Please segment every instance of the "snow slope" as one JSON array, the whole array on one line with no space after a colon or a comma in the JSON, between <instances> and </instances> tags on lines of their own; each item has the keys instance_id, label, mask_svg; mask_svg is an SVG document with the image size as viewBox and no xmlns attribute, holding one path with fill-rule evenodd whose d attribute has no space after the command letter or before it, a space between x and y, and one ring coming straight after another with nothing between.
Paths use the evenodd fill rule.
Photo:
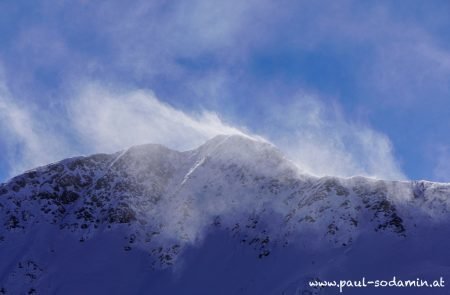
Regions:
<instances>
[{"instance_id":1,"label":"snow slope","mask_svg":"<svg viewBox=\"0 0 450 295\"><path fill-rule=\"evenodd\" d=\"M394 275L405 279L450 277L449 232L450 185L421 181L405 182L385 181L356 177L345 179L333 177L314 177L303 174L271 144L240 136L217 136L193 151L179 152L154 144L138 146L110 155L104 154L69 159L24 173L0 185L0 293L13 294L337 294L340 290L333 288L309 288L307 282L314 278L325 280L358 279L364 276L376 279L390 279ZM363 289L349 289L345 293L354 294L429 294L430 289ZM431 290L436 294L448 294L449 290L445 288Z\"/></svg>"}]
</instances>

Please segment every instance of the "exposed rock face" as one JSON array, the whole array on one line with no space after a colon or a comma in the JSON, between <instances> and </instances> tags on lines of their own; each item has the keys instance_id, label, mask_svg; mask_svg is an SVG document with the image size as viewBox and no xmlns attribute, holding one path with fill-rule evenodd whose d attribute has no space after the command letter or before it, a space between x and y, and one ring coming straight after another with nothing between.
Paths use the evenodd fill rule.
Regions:
<instances>
[{"instance_id":1,"label":"exposed rock face","mask_svg":"<svg viewBox=\"0 0 450 295\"><path fill-rule=\"evenodd\" d=\"M0 186L0 248L7 239L16 239L16 234L27 235L31 232L46 229L67 232L81 242L91 240L105 232L116 233L123 238L122 250L127 252L136 248L150 253L153 268L172 266L186 247L197 243L214 231L228 232L238 243L245 244L254 249L255 257L263 259L275 248L287 247L306 235L325 241L326 247L349 247L362 233L377 232L381 235L391 235L393 239L403 239L416 231L425 222L448 223L450 185L425 182L391 182L357 177L346 179L331 177L318 178L300 174L298 169L270 144L239 136L218 136L193 151L179 152L154 144L138 146L111 155L103 154L68 159L24 173ZM18 263L33 270L29 280L34 282L45 270L34 261L21 256Z\"/></svg>"}]
</instances>

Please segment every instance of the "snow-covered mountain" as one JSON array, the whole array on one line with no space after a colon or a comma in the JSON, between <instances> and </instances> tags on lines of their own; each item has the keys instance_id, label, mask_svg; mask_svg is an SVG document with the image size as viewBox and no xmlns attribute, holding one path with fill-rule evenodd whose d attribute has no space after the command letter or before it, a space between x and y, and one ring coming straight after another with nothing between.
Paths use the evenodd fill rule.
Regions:
<instances>
[{"instance_id":1,"label":"snow-covered mountain","mask_svg":"<svg viewBox=\"0 0 450 295\"><path fill-rule=\"evenodd\" d=\"M310 288L307 282L313 279L328 280L358 279L364 276L374 279L389 279L394 276L406 279L450 277L450 214L450 185L421 181L386 181L363 178L312 177L304 174L271 144L250 138L235 135L215 137L195 150L180 152L155 144L136 146L114 154L102 154L72 158L27 172L0 185L0 294L338 294L338 288ZM350 294L428 294L430 290L421 288L365 289L348 288L343 291ZM448 288L431 290L436 294L447 294Z\"/></svg>"}]
</instances>

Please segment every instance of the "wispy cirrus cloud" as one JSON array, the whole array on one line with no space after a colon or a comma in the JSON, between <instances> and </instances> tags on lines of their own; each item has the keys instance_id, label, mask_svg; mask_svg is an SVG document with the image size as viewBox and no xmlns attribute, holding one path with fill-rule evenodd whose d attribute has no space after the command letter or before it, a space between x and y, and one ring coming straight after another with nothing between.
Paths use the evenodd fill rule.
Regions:
<instances>
[{"instance_id":1,"label":"wispy cirrus cloud","mask_svg":"<svg viewBox=\"0 0 450 295\"><path fill-rule=\"evenodd\" d=\"M0 129L1 143L3 148L6 152L2 158L9 171L8 170L9 177L39 165L47 164L63 157L71 155L74 151L66 143L66 139L60 135L53 124L48 121L46 110L41 110L30 103L26 104L15 99L9 91L3 80L0 77Z\"/></svg>"},{"instance_id":2,"label":"wispy cirrus cloud","mask_svg":"<svg viewBox=\"0 0 450 295\"><path fill-rule=\"evenodd\" d=\"M6 96L2 96L1 112L2 132L7 137L9 154L15 154L10 159L11 175L30 168L79 154L105 152L113 152L134 145L148 143L158 143L180 150L193 149L217 134L248 134L265 137L277 146L306 173L322 176L327 175L347 176L360 175L380 178L403 179L404 176L393 155L391 143L386 136L366 126L346 120L337 110L330 111L314 96L303 95L299 97L296 104L272 112L269 119L263 123L273 127L258 135L243 126L236 127L231 123L225 123L216 112L206 111L198 113L188 113L162 102L149 90L128 90L113 88L97 83L89 83L81 86L72 95L65 106L65 112L40 114L38 110L24 106L19 106ZM42 115L57 118L51 121L42 120ZM60 129L55 127L64 121L64 128Z\"/></svg>"},{"instance_id":3,"label":"wispy cirrus cloud","mask_svg":"<svg viewBox=\"0 0 450 295\"><path fill-rule=\"evenodd\" d=\"M329 175L335 175L345 177L349 177L358 175L382 179L398 180L407 178L403 172L394 152L394 148L389 138L384 134L372 128L367 122L354 120L345 116L337 102L325 104L316 94L303 92L297 95L293 103L279 105L266 114L266 131L270 138L302 169L308 173L320 176Z\"/></svg>"},{"instance_id":4,"label":"wispy cirrus cloud","mask_svg":"<svg viewBox=\"0 0 450 295\"><path fill-rule=\"evenodd\" d=\"M186 113L158 100L150 90L132 90L128 91L108 88L97 84L90 83L80 87L66 103L63 111L59 109L43 110L32 105L22 103L12 97L5 85L0 88L0 132L3 148L7 151L7 155L3 159L7 162L9 176L13 176L26 170L60 160L66 157L87 154L105 152L114 152L135 145L147 143L159 143L180 150L185 150L195 148L207 140L219 134L247 134L242 130L223 122L216 113L205 111L195 114Z\"/></svg>"},{"instance_id":5,"label":"wispy cirrus cloud","mask_svg":"<svg viewBox=\"0 0 450 295\"><path fill-rule=\"evenodd\" d=\"M192 149L218 134L246 134L241 128L237 128L223 122L216 112L205 111L194 114L189 114L160 101L153 92L146 90L121 90L108 88L99 84L86 84L70 101L67 106L72 130L83 144L88 147L91 152L113 152L134 145L148 143L159 143L180 150Z\"/></svg>"},{"instance_id":6,"label":"wispy cirrus cloud","mask_svg":"<svg viewBox=\"0 0 450 295\"><path fill-rule=\"evenodd\" d=\"M439 146L435 146L432 150L432 154L429 159L434 163L433 173L434 178L438 181L446 182L450 182L450 146L445 146L441 145Z\"/></svg>"},{"instance_id":7,"label":"wispy cirrus cloud","mask_svg":"<svg viewBox=\"0 0 450 295\"><path fill-rule=\"evenodd\" d=\"M396 119L408 117L410 109L417 111L427 106L430 99L441 111L448 96L449 59L450 53L435 29L446 23L445 15L424 16L423 22L401 16L390 3L362 3L358 1L333 2L287 1L282 5L269 1L218 1L195 0L190 3L136 0L129 3L110 1L102 3L42 1L34 7L37 16L20 25L7 44L13 44L2 52L7 60L6 73L10 92L6 109L17 109L25 115L38 142L48 132L51 141L62 142L69 152L52 151L53 159L71 154L110 151L140 142L158 142L180 148L197 145L205 138L216 133L237 132L244 126L269 138L281 147L305 169L314 174L334 174L344 176L359 174L391 178L404 178L394 155L394 145L417 146L423 141L434 140L425 133L419 141L413 136L371 126L368 122L376 121L388 114ZM336 87L335 94L340 103L369 109L366 120L356 121L348 110L337 111L331 108L326 90L329 84L340 84L339 77L347 75L350 91ZM279 81L272 100L261 99L261 89L275 80ZM233 120L247 117L245 105L253 105L271 120L256 116L251 120ZM416 120L401 120L392 123L405 129L424 125L424 116ZM274 60L262 60L263 72L252 69L255 56L274 55ZM304 88L313 89L317 95L300 97L290 94ZM332 74L307 72L315 67L336 68ZM50 97L34 104L15 98L23 96L28 97ZM271 114L281 96L287 108L277 110L281 115ZM306 61L315 58L318 64L301 63L295 64L295 57L302 55ZM49 100L61 105L58 110L45 110ZM78 83L92 78L101 82L97 86ZM109 87L111 83L125 86L126 90ZM184 109L184 104L194 105L192 112ZM445 127L440 123L436 132L444 133ZM294 57L286 62L284 52ZM154 125L164 126L158 134ZM340 60L337 64L325 65L332 60ZM56 127L58 121L64 123L64 127ZM29 147L46 145L29 143ZM80 88L73 92L72 83ZM411 161L417 161L421 155L416 155ZM272 131L270 124L280 127ZM298 118L312 118L308 122ZM257 124L268 124L260 129ZM273 61L282 65L269 65Z\"/></svg>"}]
</instances>

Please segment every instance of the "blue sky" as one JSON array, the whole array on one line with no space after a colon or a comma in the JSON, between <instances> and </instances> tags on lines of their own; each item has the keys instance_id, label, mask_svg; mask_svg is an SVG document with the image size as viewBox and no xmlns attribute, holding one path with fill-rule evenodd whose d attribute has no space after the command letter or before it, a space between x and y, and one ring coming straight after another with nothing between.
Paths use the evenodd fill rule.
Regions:
<instances>
[{"instance_id":1,"label":"blue sky","mask_svg":"<svg viewBox=\"0 0 450 295\"><path fill-rule=\"evenodd\" d=\"M253 1L62 1L0 1L0 179L5 179L26 169L74 155L117 151L133 144L156 142L180 149L190 149L218 133L245 133L263 137L276 145L304 170L312 174L349 176L358 174L387 179L422 179L450 181L450 4L446 1Z\"/></svg>"}]
</instances>

